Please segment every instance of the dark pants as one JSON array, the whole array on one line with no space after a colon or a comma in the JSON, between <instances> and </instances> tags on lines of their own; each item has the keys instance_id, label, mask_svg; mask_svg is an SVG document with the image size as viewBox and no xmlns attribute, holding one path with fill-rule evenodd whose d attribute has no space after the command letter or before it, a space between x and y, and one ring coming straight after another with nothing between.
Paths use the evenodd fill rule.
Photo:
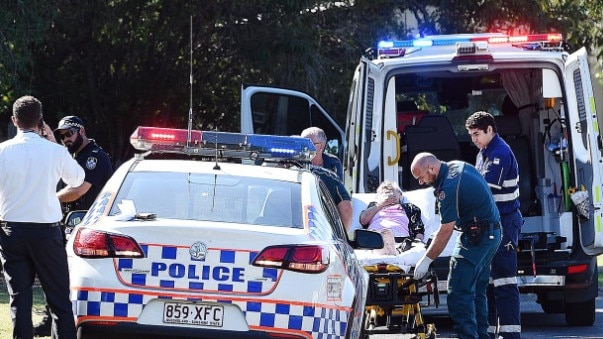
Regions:
<instances>
[{"instance_id":1,"label":"dark pants","mask_svg":"<svg viewBox=\"0 0 603 339\"><path fill-rule=\"evenodd\" d=\"M53 320L52 338L76 338L74 319L69 294L69 275L66 254L60 227L41 227L37 224L21 223L17 226L10 223L3 223L0 232L0 258L4 267L4 274L10 298L11 317L13 322L13 338L23 338L28 339L33 337L32 310L33 297L32 288L36 273L44 291Z\"/></svg>"},{"instance_id":2,"label":"dark pants","mask_svg":"<svg viewBox=\"0 0 603 339\"><path fill-rule=\"evenodd\" d=\"M488 317L490 338L495 338L497 333L505 339L521 339L520 298L517 282L517 249L519 236L523 222L523 217L519 211L514 211L516 212L500 216L503 229L502 240L491 264L491 280L487 290L488 300Z\"/></svg>"},{"instance_id":3,"label":"dark pants","mask_svg":"<svg viewBox=\"0 0 603 339\"><path fill-rule=\"evenodd\" d=\"M482 232L480 245L471 244L467 232L461 233L457 239L450 260L450 269L448 277L448 293L447 300L450 316L454 323L454 328L460 339L488 339L487 304L486 292L490 274L490 264L501 240L501 229Z\"/></svg>"}]
</instances>

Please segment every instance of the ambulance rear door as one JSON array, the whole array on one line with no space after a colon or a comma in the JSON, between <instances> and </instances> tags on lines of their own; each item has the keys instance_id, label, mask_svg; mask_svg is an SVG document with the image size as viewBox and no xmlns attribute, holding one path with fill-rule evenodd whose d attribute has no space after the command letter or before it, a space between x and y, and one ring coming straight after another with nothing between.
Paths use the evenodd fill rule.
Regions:
<instances>
[{"instance_id":1,"label":"ambulance rear door","mask_svg":"<svg viewBox=\"0 0 603 339\"><path fill-rule=\"evenodd\" d=\"M577 191L585 190L589 200L581 206L574 205L574 209L577 213L581 245L587 255L597 255L603 252L603 231L602 186L603 146L598 124L594 98L590 76L586 50L583 48L570 55L566 63L565 81L568 115L567 128L573 156L568 159L572 162L575 180L570 180Z\"/></svg>"}]
</instances>

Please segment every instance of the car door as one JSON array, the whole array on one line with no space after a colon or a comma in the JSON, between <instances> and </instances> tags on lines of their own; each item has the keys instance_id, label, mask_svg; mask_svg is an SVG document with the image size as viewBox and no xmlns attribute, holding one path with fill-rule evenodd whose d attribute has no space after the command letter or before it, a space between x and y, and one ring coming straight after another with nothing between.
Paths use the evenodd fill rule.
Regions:
<instances>
[{"instance_id":1,"label":"car door","mask_svg":"<svg viewBox=\"0 0 603 339\"><path fill-rule=\"evenodd\" d=\"M328 140L326 152L337 155L341 160L342 158L345 141L343 130L338 124L314 98L308 94L300 91L275 87L251 85L243 85L241 103L241 133L254 134L285 135L283 136L298 135L307 127L315 126L324 130Z\"/></svg>"},{"instance_id":2,"label":"car door","mask_svg":"<svg viewBox=\"0 0 603 339\"><path fill-rule=\"evenodd\" d=\"M578 218L581 244L585 252L590 255L595 255L603 253L603 233L602 188L602 173L603 145L598 125L594 98L590 76L586 50L583 48L570 55L566 62L565 82L568 113L569 122L567 126L573 152L571 159L575 176L574 184L577 190L586 189L589 200L586 205L588 213Z\"/></svg>"}]
</instances>

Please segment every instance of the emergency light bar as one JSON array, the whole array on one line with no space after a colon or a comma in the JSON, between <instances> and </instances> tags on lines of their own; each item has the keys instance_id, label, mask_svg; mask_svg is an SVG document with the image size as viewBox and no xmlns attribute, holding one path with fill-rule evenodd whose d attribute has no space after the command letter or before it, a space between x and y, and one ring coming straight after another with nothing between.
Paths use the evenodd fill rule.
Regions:
<instances>
[{"instance_id":1,"label":"emergency light bar","mask_svg":"<svg viewBox=\"0 0 603 339\"><path fill-rule=\"evenodd\" d=\"M188 141L188 130L150 127L139 126L130 137L130 142L135 149L142 151L170 153L175 153L213 157L247 159L255 160L260 158L275 161L310 161L316 154L316 148L309 138L293 136L282 136L246 134L237 133L191 130L191 139Z\"/></svg>"},{"instance_id":2,"label":"emergency light bar","mask_svg":"<svg viewBox=\"0 0 603 339\"><path fill-rule=\"evenodd\" d=\"M472 49L471 45L480 43L495 44L539 44L548 43L553 44L562 42L562 34L555 33L547 34L539 34L515 36L511 36L499 33L481 33L477 34L468 34L448 35L432 36L413 40L391 41L379 41L377 48L379 58L388 58L405 56L405 49L416 47L424 48L438 46L463 45L465 50L461 54L467 54ZM478 49L484 49L483 45Z\"/></svg>"}]
</instances>

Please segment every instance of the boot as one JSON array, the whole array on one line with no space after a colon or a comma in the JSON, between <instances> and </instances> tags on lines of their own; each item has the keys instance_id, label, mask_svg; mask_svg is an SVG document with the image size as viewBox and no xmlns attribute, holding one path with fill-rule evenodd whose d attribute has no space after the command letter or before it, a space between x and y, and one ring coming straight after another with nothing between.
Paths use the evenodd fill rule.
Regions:
<instances>
[{"instance_id":1,"label":"boot","mask_svg":"<svg viewBox=\"0 0 603 339\"><path fill-rule=\"evenodd\" d=\"M45 308L43 312L43 318L38 324L34 325L33 332L34 332L34 336L39 337L41 337L50 336L51 334L52 318L50 314L48 305L45 305Z\"/></svg>"}]
</instances>

